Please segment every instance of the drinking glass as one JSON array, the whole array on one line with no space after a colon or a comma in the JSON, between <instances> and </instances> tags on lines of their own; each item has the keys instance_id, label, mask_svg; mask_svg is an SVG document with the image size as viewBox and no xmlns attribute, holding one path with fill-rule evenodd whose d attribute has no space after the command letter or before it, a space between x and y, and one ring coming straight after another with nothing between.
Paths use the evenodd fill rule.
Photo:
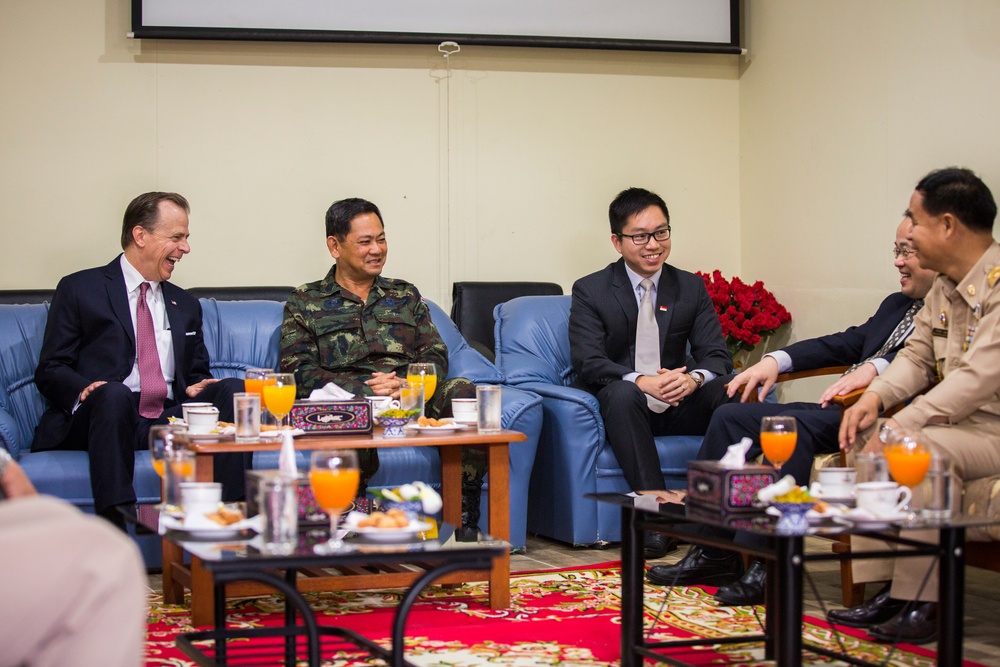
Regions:
<instances>
[{"instance_id":1,"label":"drinking glass","mask_svg":"<svg viewBox=\"0 0 1000 667\"><path fill-rule=\"evenodd\" d=\"M922 482L926 475L931 462L931 452L929 448L922 444L913 436L903 430L896 430L890 436L884 447L884 451L890 475L898 484L909 487L912 495L910 505L906 508L907 514L906 523L912 523L916 518L916 510L920 508L916 487Z\"/></svg>"},{"instance_id":2,"label":"drinking glass","mask_svg":"<svg viewBox=\"0 0 1000 667\"><path fill-rule=\"evenodd\" d=\"M183 427L166 424L151 426L148 438L152 464L154 469L160 478L164 480L166 461L174 451L187 449L187 440L182 436L185 432ZM175 511L180 508L162 501L154 507L160 511Z\"/></svg>"},{"instance_id":3,"label":"drinking glass","mask_svg":"<svg viewBox=\"0 0 1000 667\"><path fill-rule=\"evenodd\" d=\"M767 416L762 419L760 437L761 446L765 456L775 468L780 475L781 466L789 460L795 449L797 437L796 421L794 417L786 416Z\"/></svg>"},{"instance_id":4,"label":"drinking glass","mask_svg":"<svg viewBox=\"0 0 1000 667\"><path fill-rule=\"evenodd\" d=\"M280 428L286 427L285 420L292 408L296 394L296 386L294 374L288 373L269 373L265 376L262 395L267 408L276 419Z\"/></svg>"},{"instance_id":5,"label":"drinking glass","mask_svg":"<svg viewBox=\"0 0 1000 667\"><path fill-rule=\"evenodd\" d=\"M330 540L324 544L318 544L313 550L322 555L328 555L341 549L343 545L342 541L338 536L338 523L340 515L353 503L359 486L360 472L357 454L352 450L321 450L312 452L309 478L311 487L317 502L330 517Z\"/></svg>"},{"instance_id":6,"label":"drinking glass","mask_svg":"<svg viewBox=\"0 0 1000 667\"><path fill-rule=\"evenodd\" d=\"M256 393L260 396L261 418L261 424L265 423L265 415L268 414L263 393L263 387L267 374L275 372L273 369L265 368L247 368L245 372L244 391L248 393Z\"/></svg>"},{"instance_id":7,"label":"drinking glass","mask_svg":"<svg viewBox=\"0 0 1000 667\"><path fill-rule=\"evenodd\" d=\"M412 385L418 384L423 386L423 394L424 406L430 400L436 388L437 382L436 366L432 363L412 363L408 365L406 381ZM421 412L421 416L425 415L422 407Z\"/></svg>"}]
</instances>

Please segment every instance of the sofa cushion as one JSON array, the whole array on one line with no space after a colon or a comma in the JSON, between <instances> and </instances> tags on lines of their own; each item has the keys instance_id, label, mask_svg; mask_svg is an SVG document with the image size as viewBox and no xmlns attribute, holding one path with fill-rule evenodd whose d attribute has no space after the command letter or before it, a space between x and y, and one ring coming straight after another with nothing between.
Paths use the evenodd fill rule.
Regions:
<instances>
[{"instance_id":1,"label":"sofa cushion","mask_svg":"<svg viewBox=\"0 0 1000 667\"><path fill-rule=\"evenodd\" d=\"M48 304L0 305L0 408L4 412L0 422L0 439L15 459L29 450L34 436L34 430L47 406L34 384L34 373L38 360L48 312Z\"/></svg>"},{"instance_id":2,"label":"sofa cushion","mask_svg":"<svg viewBox=\"0 0 1000 667\"><path fill-rule=\"evenodd\" d=\"M240 301L218 301L214 299L201 299L203 314L203 335L211 361L211 372L215 378L242 377L248 367L277 369L279 360L280 329L283 315L283 302L250 300Z\"/></svg>"},{"instance_id":3,"label":"sofa cushion","mask_svg":"<svg viewBox=\"0 0 1000 667\"><path fill-rule=\"evenodd\" d=\"M498 305L494 310L496 349L496 363L509 384L518 385L535 382L567 386L576 378L571 363L568 330L569 315L572 297L568 296L537 296L519 297Z\"/></svg>"}]
</instances>

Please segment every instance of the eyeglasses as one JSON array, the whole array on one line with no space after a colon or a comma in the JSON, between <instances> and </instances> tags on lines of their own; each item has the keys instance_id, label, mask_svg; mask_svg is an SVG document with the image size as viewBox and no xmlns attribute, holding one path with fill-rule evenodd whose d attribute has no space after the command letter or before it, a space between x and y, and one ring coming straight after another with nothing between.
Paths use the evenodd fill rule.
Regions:
<instances>
[{"instance_id":1,"label":"eyeglasses","mask_svg":"<svg viewBox=\"0 0 1000 667\"><path fill-rule=\"evenodd\" d=\"M894 258L899 258L901 254L904 259L908 259L912 255L916 253L915 249L908 247L904 247L894 246L893 250L893 254Z\"/></svg>"},{"instance_id":2,"label":"eyeglasses","mask_svg":"<svg viewBox=\"0 0 1000 667\"><path fill-rule=\"evenodd\" d=\"M655 239L656 241L661 242L669 239L671 230L669 225L664 229L657 230L651 234L647 233L642 233L633 235L618 233L617 236L630 238L635 245L641 246L646 245L651 237Z\"/></svg>"}]
</instances>

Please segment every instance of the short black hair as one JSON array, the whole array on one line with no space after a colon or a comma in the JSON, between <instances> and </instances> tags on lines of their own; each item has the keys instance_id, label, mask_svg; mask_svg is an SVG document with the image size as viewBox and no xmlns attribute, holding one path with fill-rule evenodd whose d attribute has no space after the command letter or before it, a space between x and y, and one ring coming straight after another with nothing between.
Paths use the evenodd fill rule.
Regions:
<instances>
[{"instance_id":1,"label":"short black hair","mask_svg":"<svg viewBox=\"0 0 1000 667\"><path fill-rule=\"evenodd\" d=\"M956 167L950 167L933 171L922 178L915 188L923 197L922 207L931 215L939 216L945 213L951 213L974 232L992 232L997 209L992 193L982 180L969 169Z\"/></svg>"},{"instance_id":2,"label":"short black hair","mask_svg":"<svg viewBox=\"0 0 1000 667\"><path fill-rule=\"evenodd\" d=\"M121 241L123 251L134 242L132 231L136 226L140 226L150 232L154 232L158 222L159 210L158 206L161 201L171 201L189 214L190 208L188 201L180 194L169 192L149 192L138 196L129 203L124 214Z\"/></svg>"},{"instance_id":3,"label":"short black hair","mask_svg":"<svg viewBox=\"0 0 1000 667\"><path fill-rule=\"evenodd\" d=\"M609 216L611 232L616 235L621 234L630 216L640 212L651 206L657 206L663 213L669 224L670 218L666 204L660 196L648 190L633 187L622 191L615 198L609 206Z\"/></svg>"},{"instance_id":4,"label":"short black hair","mask_svg":"<svg viewBox=\"0 0 1000 667\"><path fill-rule=\"evenodd\" d=\"M334 236L340 241L344 241L351 228L351 222L357 216L368 213L377 215L384 230L384 222L377 206L371 202L360 198L349 198L334 202L326 212L326 237Z\"/></svg>"}]
</instances>

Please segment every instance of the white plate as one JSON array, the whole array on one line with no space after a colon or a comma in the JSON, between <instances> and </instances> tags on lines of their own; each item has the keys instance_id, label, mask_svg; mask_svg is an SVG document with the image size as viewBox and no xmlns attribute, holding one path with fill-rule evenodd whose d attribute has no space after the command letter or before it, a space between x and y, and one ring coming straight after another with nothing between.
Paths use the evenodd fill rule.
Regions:
<instances>
[{"instance_id":1,"label":"white plate","mask_svg":"<svg viewBox=\"0 0 1000 667\"><path fill-rule=\"evenodd\" d=\"M453 421L460 424L470 425L476 425L478 420L474 417L467 419L463 419L455 417L450 417Z\"/></svg>"},{"instance_id":2,"label":"white plate","mask_svg":"<svg viewBox=\"0 0 1000 667\"><path fill-rule=\"evenodd\" d=\"M169 530L185 534L197 539L216 540L228 540L242 537L248 539L259 529L259 517L252 517L227 526L207 527L190 527L184 525L183 519L166 514L161 514L160 521L160 528Z\"/></svg>"},{"instance_id":3,"label":"white plate","mask_svg":"<svg viewBox=\"0 0 1000 667\"><path fill-rule=\"evenodd\" d=\"M813 509L808 510L805 515L807 520L811 522L821 522L828 518L835 518L844 516L849 509L842 505L829 505L828 509L824 512L819 512ZM768 506L765 511L769 515L780 517L781 513L774 506Z\"/></svg>"},{"instance_id":4,"label":"white plate","mask_svg":"<svg viewBox=\"0 0 1000 667\"><path fill-rule=\"evenodd\" d=\"M380 542L404 542L410 540L418 533L429 530L433 527L430 523L422 521L411 522L408 526L400 528L378 528L373 526L361 527L354 526L350 530L368 540Z\"/></svg>"},{"instance_id":5,"label":"white plate","mask_svg":"<svg viewBox=\"0 0 1000 667\"><path fill-rule=\"evenodd\" d=\"M888 527L890 524L900 522L907 519L909 513L903 512L899 512L893 515L885 517L876 517L862 510L855 509L834 518L834 521L847 525L873 529L880 529Z\"/></svg>"},{"instance_id":6,"label":"white plate","mask_svg":"<svg viewBox=\"0 0 1000 667\"><path fill-rule=\"evenodd\" d=\"M420 433L444 433L462 430L469 428L469 425L452 422L452 424L444 426L422 426L412 423L405 425L403 429L416 431Z\"/></svg>"}]
</instances>

